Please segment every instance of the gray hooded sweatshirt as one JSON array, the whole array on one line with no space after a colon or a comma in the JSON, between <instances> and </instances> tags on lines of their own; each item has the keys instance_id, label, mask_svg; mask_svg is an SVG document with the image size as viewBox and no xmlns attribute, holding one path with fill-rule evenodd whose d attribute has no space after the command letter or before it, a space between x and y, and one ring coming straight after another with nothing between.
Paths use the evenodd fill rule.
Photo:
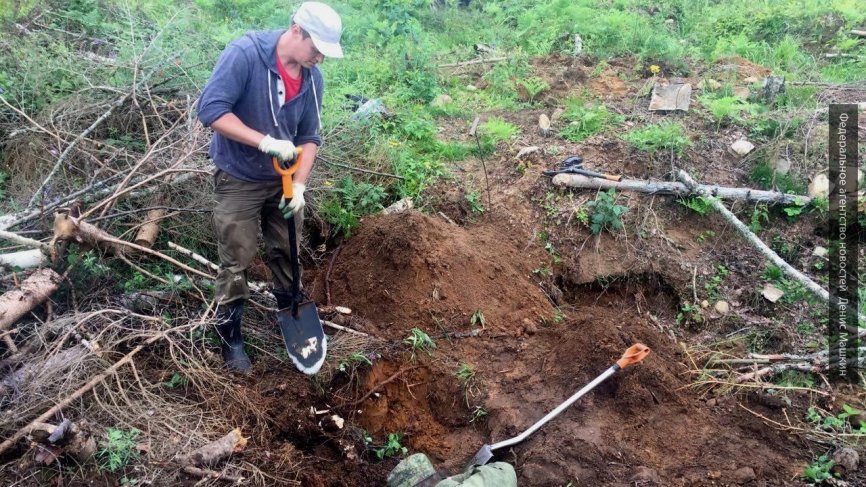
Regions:
<instances>
[{"instance_id":1,"label":"gray hooded sweatshirt","mask_svg":"<svg viewBox=\"0 0 866 487\"><path fill-rule=\"evenodd\" d=\"M233 41L226 47L200 97L197 109L199 120L207 127L226 113L233 113L249 127L278 139L291 140L296 145L308 143L321 144L318 115L321 110L324 81L317 66L310 69L303 68L303 81L298 96L284 103L284 86L276 66L276 44L283 30L253 32ZM279 179L272 165L271 157L250 146L233 141L215 132L209 150L209 155L217 167L235 178L250 182L269 182Z\"/></svg>"}]
</instances>

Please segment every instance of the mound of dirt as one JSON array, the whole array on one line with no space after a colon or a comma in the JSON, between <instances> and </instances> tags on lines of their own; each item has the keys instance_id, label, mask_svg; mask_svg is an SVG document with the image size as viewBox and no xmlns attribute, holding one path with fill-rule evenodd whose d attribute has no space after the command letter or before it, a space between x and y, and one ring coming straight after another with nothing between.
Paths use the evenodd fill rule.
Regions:
<instances>
[{"instance_id":1,"label":"mound of dirt","mask_svg":"<svg viewBox=\"0 0 866 487\"><path fill-rule=\"evenodd\" d=\"M478 337L442 343L432 358L422 356L414 366L394 357L377 363L368 373L362 389L369 390L382 383L377 393L361 403L355 420L379 437L390 431L403 431L410 449L428 453L444 472L457 473L482 445L514 437L606 369L634 342L645 342L654 351L643 363L614 375L522 443L499 455L517 468L520 486L599 486L661 485L672 486L728 485L803 485L792 481L804 464L796 440L771 428L740 405L769 417L777 413L753 396L706 401L688 388L689 377L680 348L649 316L667 315L674 304L661 290L657 297L649 286L637 293L645 298L636 300L633 287L611 288L599 296L595 289L577 293L569 320L541 327L535 334L522 336ZM468 388L453 377L458 363L469 363L477 373ZM482 406L487 415L472 419L477 406ZM386 380L400 371L399 379Z\"/></svg>"},{"instance_id":2,"label":"mound of dirt","mask_svg":"<svg viewBox=\"0 0 866 487\"><path fill-rule=\"evenodd\" d=\"M334 303L352 308L356 314L378 327L379 336L401 337L415 326L432 333L439 326L450 331L468 330L473 313L481 311L487 329L500 333L518 334L527 321L535 323L554 314L552 307L533 278L532 270L549 264L550 256L529 247L529 237L519 230L500 223L498 227L479 225L468 229L413 211L390 215L377 215L365 220L360 231L344 244L330 275L331 296Z\"/></svg>"}]
</instances>

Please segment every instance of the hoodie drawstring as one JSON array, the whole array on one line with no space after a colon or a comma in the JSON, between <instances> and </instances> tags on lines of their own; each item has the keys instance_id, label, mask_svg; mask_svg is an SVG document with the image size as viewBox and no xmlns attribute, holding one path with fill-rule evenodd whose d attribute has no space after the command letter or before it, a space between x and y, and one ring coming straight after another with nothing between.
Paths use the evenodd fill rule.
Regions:
<instances>
[{"instance_id":1,"label":"hoodie drawstring","mask_svg":"<svg viewBox=\"0 0 866 487\"><path fill-rule=\"evenodd\" d=\"M272 115L273 122L275 127L279 127L279 125L275 113L273 103L272 86L271 76L272 74L269 68L266 68L268 75L268 90L270 110Z\"/></svg>"}]
</instances>

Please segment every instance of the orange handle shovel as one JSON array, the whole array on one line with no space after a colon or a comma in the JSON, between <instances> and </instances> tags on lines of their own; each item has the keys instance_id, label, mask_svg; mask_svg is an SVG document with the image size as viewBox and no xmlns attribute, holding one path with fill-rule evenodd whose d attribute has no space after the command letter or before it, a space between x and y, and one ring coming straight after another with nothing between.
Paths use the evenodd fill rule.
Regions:
<instances>
[{"instance_id":1,"label":"orange handle shovel","mask_svg":"<svg viewBox=\"0 0 866 487\"><path fill-rule=\"evenodd\" d=\"M636 343L627 349L616 363L620 369L622 369L635 364L641 361L649 355L650 351L649 347L640 343Z\"/></svg>"},{"instance_id":2,"label":"orange handle shovel","mask_svg":"<svg viewBox=\"0 0 866 487\"><path fill-rule=\"evenodd\" d=\"M302 152L302 150L299 146L296 150L296 155L293 163L289 168L285 169L281 166L277 158L278 157L272 157L272 163L275 170L282 178L283 194L286 200L291 200L293 196L292 181L292 176L300 167L300 163Z\"/></svg>"}]
</instances>

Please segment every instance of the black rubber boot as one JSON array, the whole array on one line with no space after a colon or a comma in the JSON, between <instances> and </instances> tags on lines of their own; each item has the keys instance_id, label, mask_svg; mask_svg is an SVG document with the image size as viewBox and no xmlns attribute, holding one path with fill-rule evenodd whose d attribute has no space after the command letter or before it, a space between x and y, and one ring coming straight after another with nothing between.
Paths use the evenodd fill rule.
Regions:
<instances>
[{"instance_id":1,"label":"black rubber boot","mask_svg":"<svg viewBox=\"0 0 866 487\"><path fill-rule=\"evenodd\" d=\"M217 313L218 320L217 331L221 338L222 352L225 366L229 371L244 373L249 373L251 366L251 362L244 350L244 344L241 332L241 321L244 309L244 300L238 300L219 307Z\"/></svg>"},{"instance_id":2,"label":"black rubber boot","mask_svg":"<svg viewBox=\"0 0 866 487\"><path fill-rule=\"evenodd\" d=\"M290 307L292 303L290 292L282 289L274 288L272 292L276 299L278 311Z\"/></svg>"}]
</instances>

